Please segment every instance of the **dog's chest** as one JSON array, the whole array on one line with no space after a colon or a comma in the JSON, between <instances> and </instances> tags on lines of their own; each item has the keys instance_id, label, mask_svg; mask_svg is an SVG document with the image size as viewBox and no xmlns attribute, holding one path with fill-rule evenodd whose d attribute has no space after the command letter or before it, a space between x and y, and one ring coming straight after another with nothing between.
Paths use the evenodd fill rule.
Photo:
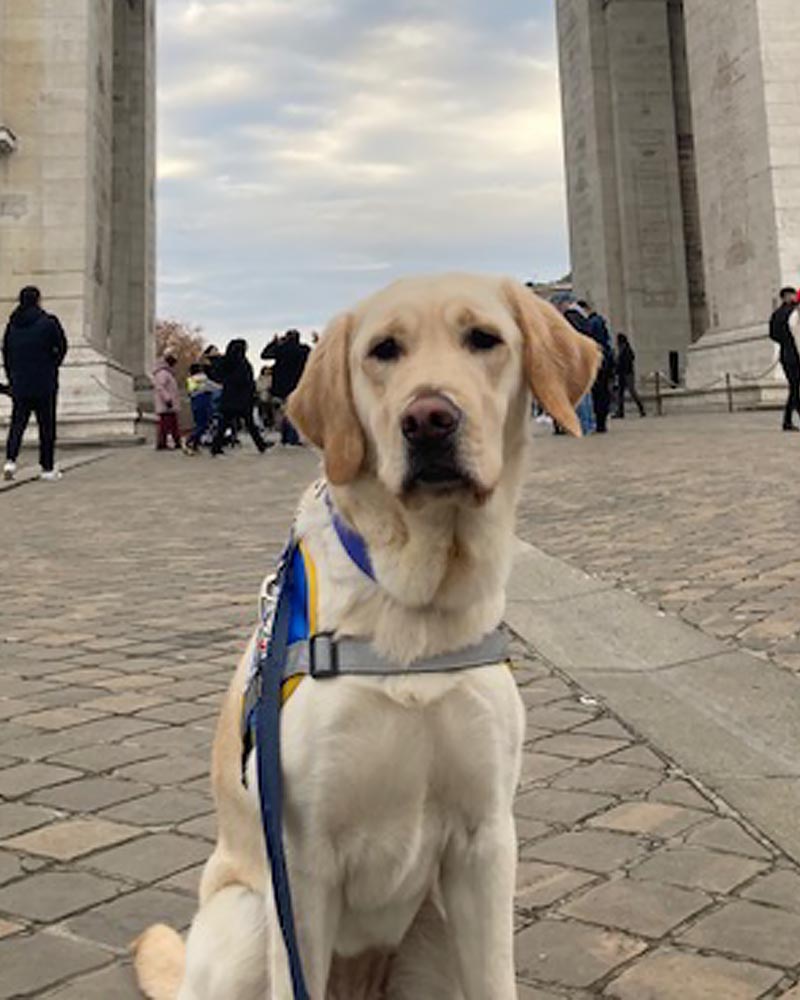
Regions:
<instances>
[{"instance_id":1,"label":"dog's chest","mask_svg":"<svg viewBox=\"0 0 800 1000\"><path fill-rule=\"evenodd\" d=\"M483 823L509 807L515 782L521 731L517 736L513 684L503 666L467 674L385 681L342 678L333 684L303 685L287 708L284 729L284 765L286 769L287 820L299 840L298 847L320 874L343 886L346 918L343 924L346 951L377 945L393 945L435 883L441 858L453 841L464 841Z\"/></svg>"}]
</instances>

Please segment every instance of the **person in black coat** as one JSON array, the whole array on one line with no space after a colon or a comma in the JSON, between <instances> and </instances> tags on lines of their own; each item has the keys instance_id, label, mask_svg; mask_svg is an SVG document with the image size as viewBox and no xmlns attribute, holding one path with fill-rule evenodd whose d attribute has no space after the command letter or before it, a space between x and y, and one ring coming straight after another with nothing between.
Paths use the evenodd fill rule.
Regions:
<instances>
[{"instance_id":1,"label":"person in black coat","mask_svg":"<svg viewBox=\"0 0 800 1000\"><path fill-rule=\"evenodd\" d=\"M254 410L256 391L253 369L247 358L247 343L242 339L235 339L229 343L224 357L217 367L216 378L221 379L222 387L220 402L220 418L218 422L211 451L212 455L221 455L227 429L234 428L239 419L243 422L259 452L264 453L272 444L264 440L254 420Z\"/></svg>"},{"instance_id":2,"label":"person in black coat","mask_svg":"<svg viewBox=\"0 0 800 1000\"><path fill-rule=\"evenodd\" d=\"M586 316L587 328L586 332L600 347L602 358L592 390L592 399L597 433L606 433L608 417L611 405L611 386L614 374L615 360L607 323L604 317L591 308L586 300L579 300L577 304Z\"/></svg>"},{"instance_id":3,"label":"person in black coat","mask_svg":"<svg viewBox=\"0 0 800 1000\"><path fill-rule=\"evenodd\" d=\"M298 385L304 371L311 348L301 343L299 330L290 330L281 338L274 338L264 349L261 354L262 360L274 359L275 364L272 373L272 396L283 404ZM281 422L281 444L300 444L299 436L289 420L284 416Z\"/></svg>"},{"instance_id":4,"label":"person in black coat","mask_svg":"<svg viewBox=\"0 0 800 1000\"><path fill-rule=\"evenodd\" d=\"M789 323L791 315L798 306L795 290L788 286L780 291L781 304L772 314L769 327L769 337L780 346L780 359L789 387L789 391L783 418L783 431L796 431L800 429L792 424L792 415L795 410L800 416L800 354Z\"/></svg>"},{"instance_id":5,"label":"person in black coat","mask_svg":"<svg viewBox=\"0 0 800 1000\"><path fill-rule=\"evenodd\" d=\"M3 340L2 349L3 364L10 382L13 407L7 442L4 478L13 480L16 470L16 464L25 431L32 413L36 416L39 432L39 454L43 479L56 480L61 475L54 469L54 458L56 434L56 410L59 369L66 355L68 347L63 327L57 317L46 312L41 306L41 292L33 286L26 286L19 294L19 304L10 317Z\"/></svg>"},{"instance_id":6,"label":"person in black coat","mask_svg":"<svg viewBox=\"0 0 800 1000\"><path fill-rule=\"evenodd\" d=\"M628 391L639 410L640 417L646 416L645 408L636 390L635 377L635 354L626 334L619 332L617 336L616 370L617 376L617 400L616 417L622 419L624 415L625 395Z\"/></svg>"}]
</instances>

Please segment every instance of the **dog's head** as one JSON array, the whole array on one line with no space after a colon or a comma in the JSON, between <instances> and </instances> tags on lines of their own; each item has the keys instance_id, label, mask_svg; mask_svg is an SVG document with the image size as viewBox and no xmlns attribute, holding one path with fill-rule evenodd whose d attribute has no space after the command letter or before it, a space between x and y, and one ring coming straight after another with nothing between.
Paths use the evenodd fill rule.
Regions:
<instances>
[{"instance_id":1,"label":"dog's head","mask_svg":"<svg viewBox=\"0 0 800 1000\"><path fill-rule=\"evenodd\" d=\"M335 485L344 485L366 472L375 475L392 494L403 500L464 493L481 500L490 497L500 480L509 441L520 437L528 414L529 389L551 416L574 435L580 433L574 407L593 381L599 357L594 342L576 333L555 309L513 281L465 275L400 280L333 321L311 356L303 379L289 402L289 416L308 440L323 450L327 477Z\"/></svg>"}]
</instances>

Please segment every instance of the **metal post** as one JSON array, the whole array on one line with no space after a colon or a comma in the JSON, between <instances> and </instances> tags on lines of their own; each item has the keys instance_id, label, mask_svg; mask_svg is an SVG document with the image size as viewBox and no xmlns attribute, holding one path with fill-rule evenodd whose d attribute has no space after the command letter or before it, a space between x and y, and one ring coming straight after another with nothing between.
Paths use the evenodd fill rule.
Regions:
<instances>
[{"instance_id":1,"label":"metal post","mask_svg":"<svg viewBox=\"0 0 800 1000\"><path fill-rule=\"evenodd\" d=\"M661 374L658 369L655 373L655 386L656 404L657 416L663 416L663 407L661 391Z\"/></svg>"},{"instance_id":2,"label":"metal post","mask_svg":"<svg viewBox=\"0 0 800 1000\"><path fill-rule=\"evenodd\" d=\"M729 414L734 412L733 399L731 374L726 372L725 377L726 390L728 410Z\"/></svg>"}]
</instances>

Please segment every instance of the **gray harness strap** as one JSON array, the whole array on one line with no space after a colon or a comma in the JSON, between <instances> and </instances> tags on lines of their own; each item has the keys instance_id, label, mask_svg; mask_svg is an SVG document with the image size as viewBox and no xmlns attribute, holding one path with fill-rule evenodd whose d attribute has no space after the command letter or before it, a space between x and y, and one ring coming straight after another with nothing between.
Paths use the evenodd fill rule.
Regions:
<instances>
[{"instance_id":1,"label":"gray harness strap","mask_svg":"<svg viewBox=\"0 0 800 1000\"><path fill-rule=\"evenodd\" d=\"M507 636L498 628L478 642L461 649L413 661L408 664L400 664L380 655L369 640L345 637L337 638L331 633L317 633L308 641L297 642L288 647L284 669L284 678L300 674L307 674L316 679L325 679L344 675L367 676L404 676L408 675L451 672L496 664L507 658Z\"/></svg>"}]
</instances>

